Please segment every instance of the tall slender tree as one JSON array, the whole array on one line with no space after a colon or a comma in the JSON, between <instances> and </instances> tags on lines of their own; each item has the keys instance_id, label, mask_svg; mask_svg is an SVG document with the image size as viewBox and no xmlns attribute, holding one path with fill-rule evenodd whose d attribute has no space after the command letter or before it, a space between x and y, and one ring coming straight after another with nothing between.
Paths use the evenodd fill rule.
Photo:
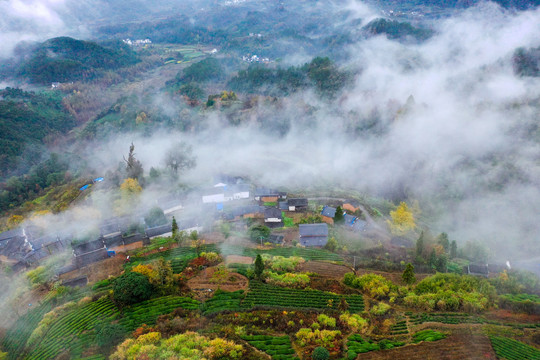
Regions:
<instances>
[{"instance_id":1,"label":"tall slender tree","mask_svg":"<svg viewBox=\"0 0 540 360\"><path fill-rule=\"evenodd\" d=\"M141 162L135 158L134 148L135 150L135 148L133 143L131 143L129 152L127 160L124 156L124 160L126 164L126 173L128 178L132 178L134 179L141 180L144 172Z\"/></svg>"}]
</instances>

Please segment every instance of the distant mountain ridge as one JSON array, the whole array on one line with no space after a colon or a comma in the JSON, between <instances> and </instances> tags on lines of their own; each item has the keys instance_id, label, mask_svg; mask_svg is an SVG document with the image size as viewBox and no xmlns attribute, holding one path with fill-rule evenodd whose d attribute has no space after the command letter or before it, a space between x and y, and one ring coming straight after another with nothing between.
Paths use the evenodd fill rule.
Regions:
<instances>
[{"instance_id":1,"label":"distant mountain ridge","mask_svg":"<svg viewBox=\"0 0 540 360\"><path fill-rule=\"evenodd\" d=\"M429 6L436 6L446 8L464 8L473 6L486 0L412 0L406 1L406 5ZM536 6L540 5L540 0L490 0L505 8L514 8L522 10L536 7ZM396 3L396 5L405 5L403 1L397 0L375 0L376 3L383 3L387 5L389 3Z\"/></svg>"}]
</instances>

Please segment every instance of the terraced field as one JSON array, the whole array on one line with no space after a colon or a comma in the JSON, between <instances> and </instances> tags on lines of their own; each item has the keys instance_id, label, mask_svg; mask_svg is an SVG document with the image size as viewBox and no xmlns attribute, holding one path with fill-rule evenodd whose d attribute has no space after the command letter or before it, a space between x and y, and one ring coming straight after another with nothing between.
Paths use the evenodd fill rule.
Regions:
<instances>
[{"instance_id":1,"label":"terraced field","mask_svg":"<svg viewBox=\"0 0 540 360\"><path fill-rule=\"evenodd\" d=\"M128 308L124 309L122 318L120 322L129 332L144 324L153 326L160 315L167 314L178 308L182 308L192 310L197 310L201 304L198 301L190 298L175 296L172 295L145 301Z\"/></svg>"},{"instance_id":2,"label":"terraced field","mask_svg":"<svg viewBox=\"0 0 540 360\"><path fill-rule=\"evenodd\" d=\"M505 337L501 337L491 336L490 339L493 347L498 357L509 360L540 360L540 350L518 341Z\"/></svg>"},{"instance_id":3,"label":"terraced field","mask_svg":"<svg viewBox=\"0 0 540 360\"><path fill-rule=\"evenodd\" d=\"M250 284L250 290L242 304L243 308L252 308L256 306L260 306L282 308L300 308L323 309L330 307L337 307L342 297L344 297L349 305L350 312L360 312L364 310L364 303L362 295L338 295L317 290L306 290L285 288L267 285L253 280Z\"/></svg>"},{"instance_id":4,"label":"terraced field","mask_svg":"<svg viewBox=\"0 0 540 360\"><path fill-rule=\"evenodd\" d=\"M271 356L273 360L298 360L295 351L292 347L291 341L288 335L278 337L263 335L248 335L241 338L248 342L252 346L266 353Z\"/></svg>"},{"instance_id":5,"label":"terraced field","mask_svg":"<svg viewBox=\"0 0 540 360\"><path fill-rule=\"evenodd\" d=\"M458 359L477 360L496 360L497 358L492 348L489 340L486 336L478 334L469 334L464 333L460 334L454 334L449 336L445 339L433 342L422 342L416 345L409 345L398 348L386 350L374 351L358 355L357 359L368 360L454 360Z\"/></svg>"},{"instance_id":6,"label":"terraced field","mask_svg":"<svg viewBox=\"0 0 540 360\"><path fill-rule=\"evenodd\" d=\"M165 251L154 253L150 255L142 257L134 257L131 262L126 264L124 268L128 269L140 264L145 264L150 262L155 259L162 258L167 261L171 261L172 268L175 274L181 273L191 260L197 257L197 252L195 248L189 247L179 247ZM213 244L209 244L204 247L202 251L211 252L219 252L218 248Z\"/></svg>"},{"instance_id":7,"label":"terraced field","mask_svg":"<svg viewBox=\"0 0 540 360\"><path fill-rule=\"evenodd\" d=\"M201 309L204 315L208 315L214 313L227 310L230 311L237 311L242 310L241 303L245 296L245 294L243 290L232 292L217 292L213 297L202 304Z\"/></svg>"},{"instance_id":8,"label":"terraced field","mask_svg":"<svg viewBox=\"0 0 540 360\"><path fill-rule=\"evenodd\" d=\"M72 353L78 354L91 343L94 338L89 334L99 322L105 321L109 321L118 316L119 311L110 299L101 299L78 308L67 313L62 316L53 323L44 337L29 353L26 359L30 360L34 359L38 360L55 358L66 349L71 349Z\"/></svg>"},{"instance_id":9,"label":"terraced field","mask_svg":"<svg viewBox=\"0 0 540 360\"><path fill-rule=\"evenodd\" d=\"M52 310L52 306L50 302L46 302L35 308L29 311L24 315L20 317L7 333L2 343L2 348L9 353L8 360L17 359L17 354L22 352L26 343L32 332L37 326L45 314Z\"/></svg>"}]
</instances>

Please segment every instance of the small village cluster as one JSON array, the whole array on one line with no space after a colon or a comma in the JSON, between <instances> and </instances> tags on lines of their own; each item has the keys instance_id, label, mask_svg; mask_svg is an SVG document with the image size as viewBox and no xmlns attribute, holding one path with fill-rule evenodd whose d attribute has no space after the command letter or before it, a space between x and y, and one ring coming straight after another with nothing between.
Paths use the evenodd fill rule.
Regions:
<instances>
[{"instance_id":1,"label":"small village cluster","mask_svg":"<svg viewBox=\"0 0 540 360\"><path fill-rule=\"evenodd\" d=\"M228 222L239 228L245 228L247 219L258 221L274 231L284 227L284 214L308 211L308 198L290 198L286 192L254 186L245 182L243 178L220 175L214 179L214 185L202 190L199 196L194 198L172 195L160 198L148 208L159 206L167 218L167 222L158 226L151 226L145 222L143 212L129 216L110 218L100 222L98 238L80 243L69 232L60 230L44 234L42 229L30 223L18 228L0 234L0 261L9 265L15 271L33 267L48 258L63 251L71 249L73 256L71 264L58 269L56 274L60 276L112 256L148 245L151 239L160 236L170 236L172 232L172 217L176 218L179 230L188 233L193 231L202 232L216 221L220 220ZM297 241L302 247L324 247L328 241L328 223L332 224L336 209L325 205L320 214L323 222L314 224L299 224ZM364 231L367 225L365 221L344 212L344 224L353 231ZM284 243L284 234L272 233L266 241L280 245ZM189 208L202 208L204 216L190 214ZM92 181L92 186L101 183L105 180L100 177ZM84 185L79 191L87 191L90 185ZM353 212L353 205L347 204Z\"/></svg>"}]
</instances>

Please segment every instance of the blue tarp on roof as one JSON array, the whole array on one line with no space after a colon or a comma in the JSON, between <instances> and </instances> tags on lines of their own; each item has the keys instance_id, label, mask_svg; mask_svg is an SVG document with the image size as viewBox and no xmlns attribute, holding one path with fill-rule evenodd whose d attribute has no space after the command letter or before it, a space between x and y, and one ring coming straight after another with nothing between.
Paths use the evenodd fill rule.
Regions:
<instances>
[{"instance_id":1,"label":"blue tarp on roof","mask_svg":"<svg viewBox=\"0 0 540 360\"><path fill-rule=\"evenodd\" d=\"M95 183L96 182L100 182L104 180L104 178L103 177L99 177L97 178L96 178L92 181Z\"/></svg>"},{"instance_id":2,"label":"blue tarp on roof","mask_svg":"<svg viewBox=\"0 0 540 360\"><path fill-rule=\"evenodd\" d=\"M90 184L88 184L84 185L84 186L80 188L80 191L83 191L90 187Z\"/></svg>"},{"instance_id":3,"label":"blue tarp on roof","mask_svg":"<svg viewBox=\"0 0 540 360\"><path fill-rule=\"evenodd\" d=\"M217 203L216 206L216 210L221 211L222 211L224 207L223 203Z\"/></svg>"}]
</instances>

